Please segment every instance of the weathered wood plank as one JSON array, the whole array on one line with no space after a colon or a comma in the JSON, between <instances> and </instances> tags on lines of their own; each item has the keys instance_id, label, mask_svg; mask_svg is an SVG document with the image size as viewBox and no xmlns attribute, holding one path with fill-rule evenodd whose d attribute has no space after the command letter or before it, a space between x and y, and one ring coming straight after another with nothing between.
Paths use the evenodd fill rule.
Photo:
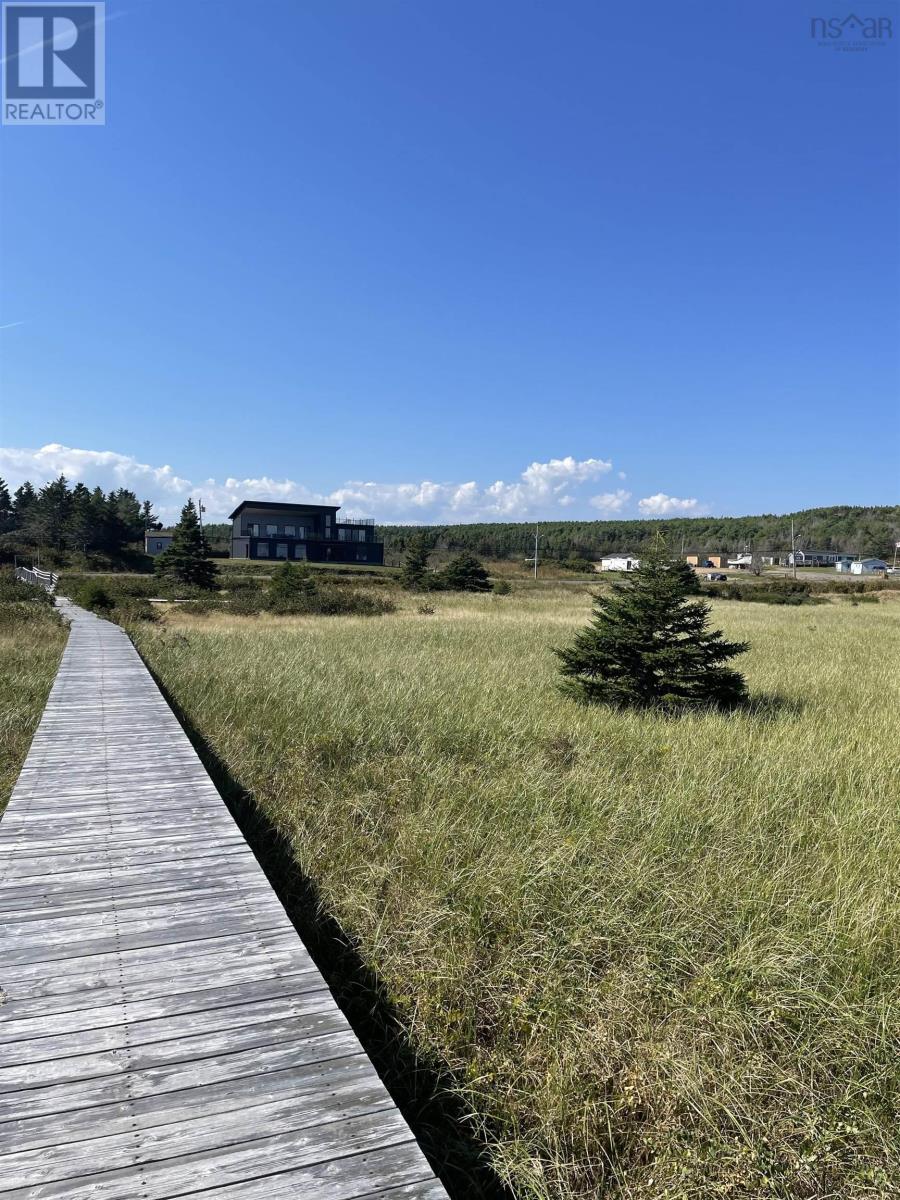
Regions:
<instances>
[{"instance_id":1,"label":"weathered wood plank","mask_svg":"<svg viewBox=\"0 0 900 1200\"><path fill-rule=\"evenodd\" d=\"M39 1063L47 1064L40 1069L40 1081L44 1084L63 1078L80 1079L89 1077L87 1072L106 1073L102 1066L88 1061L93 1055L101 1055L108 1051L126 1049L131 1052L137 1047L210 1034L219 1034L234 1029L249 1033L251 1026L266 1023L273 1024L295 1018L288 1028L305 1033L305 1018L327 1012L332 1015L337 1011L330 993L324 986L297 995L289 988L274 989L275 995L266 995L264 986L257 985L258 995L246 1001L207 1007L192 1006L183 1011L167 1011L156 1017L136 1018L126 997L120 1005L110 1006L119 1010L119 1020L99 1026L85 1025L79 1020L59 1034L43 1034L0 1044L0 1086L13 1089L30 1085L36 1074L32 1068ZM136 1067L140 1057L129 1053L129 1067ZM189 1050L201 1053L202 1045L191 1043ZM166 1054L181 1053L176 1047L169 1047Z\"/></svg>"},{"instance_id":2,"label":"weathered wood plank","mask_svg":"<svg viewBox=\"0 0 900 1200\"><path fill-rule=\"evenodd\" d=\"M285 1041L264 1042L192 1061L183 1061L150 1069L126 1071L120 1059L118 1073L78 1081L31 1087L20 1092L0 1095L0 1123L49 1114L89 1108L111 1102L133 1100L138 1097L192 1088L217 1081L264 1075L268 1071L344 1057L360 1052L359 1042L351 1032L338 1032L289 1042ZM0 1152L15 1148L6 1144L6 1130L0 1125Z\"/></svg>"},{"instance_id":3,"label":"weathered wood plank","mask_svg":"<svg viewBox=\"0 0 900 1200\"><path fill-rule=\"evenodd\" d=\"M167 1091L156 1091L124 1101L102 1102L94 1106L12 1120L1 1128L17 1151L74 1147L86 1140L166 1127L163 1140L177 1127L200 1116L211 1118L280 1099L294 1104L298 1112L321 1096L361 1097L365 1104L374 1096L384 1097L383 1087L368 1060L357 1045L355 1053L258 1072Z\"/></svg>"},{"instance_id":4,"label":"weathered wood plank","mask_svg":"<svg viewBox=\"0 0 900 1200\"><path fill-rule=\"evenodd\" d=\"M321 976L312 964L304 971L291 974L273 975L268 963L260 963L255 969L266 973L260 978L231 978L228 983L221 982L222 976L210 974L210 980L218 978L218 984L174 994L168 993L147 999L132 999L124 988L120 989L121 1001L93 1007L80 1007L58 1014L42 1013L39 1017L4 1021L0 1026L0 1064L5 1065L14 1060L4 1053L11 1045L35 1038L43 1052L35 1054L34 1060L47 1056L46 1047L57 1042L60 1035L69 1035L74 1031L103 1030L112 1026L126 1025L195 1012L211 1012L215 1010L315 992L327 992ZM50 1057L66 1051L67 1045L62 1043L57 1049L51 1049ZM191 983L198 982L192 972Z\"/></svg>"},{"instance_id":5,"label":"weathered wood plank","mask_svg":"<svg viewBox=\"0 0 900 1200\"><path fill-rule=\"evenodd\" d=\"M42 1198L64 1197L68 1200L131 1200L138 1194L150 1200L183 1195L200 1190L245 1184L246 1180L311 1167L310 1185L324 1158L334 1164L369 1151L381 1161L368 1167L369 1180L380 1180L386 1172L395 1172L397 1160L406 1158L405 1148L411 1145L411 1133L396 1110L386 1107L360 1115L267 1136L259 1136L262 1125L256 1126L241 1143L217 1146L164 1161L142 1162L122 1169L94 1173L80 1179L66 1179L41 1186ZM420 1154L413 1155L414 1170L420 1179L428 1173ZM336 1169L330 1174L333 1179L353 1172L353 1162L344 1170ZM404 1149L385 1159L385 1147ZM246 1114L251 1122L258 1110L249 1109ZM5 1194L16 1198L23 1193L14 1190Z\"/></svg>"},{"instance_id":6,"label":"weathered wood plank","mask_svg":"<svg viewBox=\"0 0 900 1200\"><path fill-rule=\"evenodd\" d=\"M9 1189L40 1186L81 1175L93 1175L101 1166L104 1173L129 1169L138 1163L152 1162L156 1168L167 1160L238 1145L247 1141L248 1127L257 1130L261 1128L274 1135L384 1111L392 1106L372 1073L354 1079L355 1087L329 1088L327 1075L320 1075L319 1091L305 1093L301 1107L291 1095L211 1115L198 1104L193 1119L144 1129L137 1140L133 1130L0 1156L0 1188ZM343 1060L357 1066L357 1060Z\"/></svg>"}]
</instances>

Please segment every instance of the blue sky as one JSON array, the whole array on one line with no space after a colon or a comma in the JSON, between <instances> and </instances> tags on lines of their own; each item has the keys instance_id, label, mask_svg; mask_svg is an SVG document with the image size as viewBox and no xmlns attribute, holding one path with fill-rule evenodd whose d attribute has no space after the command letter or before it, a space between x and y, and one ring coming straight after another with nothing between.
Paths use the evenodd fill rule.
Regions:
<instances>
[{"instance_id":1,"label":"blue sky","mask_svg":"<svg viewBox=\"0 0 900 1200\"><path fill-rule=\"evenodd\" d=\"M107 6L107 126L0 130L0 358L2 397L0 472L13 481L65 471L111 486L126 481L173 512L187 491L206 490L212 515L243 495L336 496L353 511L404 520L774 512L827 503L895 503L898 479L900 198L898 150L900 7L895 0L854 7L861 14L891 14L895 39L854 54L823 47L810 37L810 15L847 15L833 4L717 1L616 6L576 0L266 0L112 0Z\"/></svg>"}]
</instances>

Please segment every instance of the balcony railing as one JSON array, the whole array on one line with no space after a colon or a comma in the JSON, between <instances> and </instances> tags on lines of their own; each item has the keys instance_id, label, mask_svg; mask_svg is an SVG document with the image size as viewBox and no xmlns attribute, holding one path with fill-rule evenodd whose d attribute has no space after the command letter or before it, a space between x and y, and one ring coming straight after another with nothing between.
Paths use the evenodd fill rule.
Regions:
<instances>
[{"instance_id":1,"label":"balcony railing","mask_svg":"<svg viewBox=\"0 0 900 1200\"><path fill-rule=\"evenodd\" d=\"M347 529L356 527L361 528L373 528L374 522L369 525L348 526L348 522L336 525L331 533L327 534L312 530L306 530L302 533L288 534L282 531L270 533L261 528L257 533L249 528L244 528L239 536L263 540L301 541L305 542L314 541L329 541L364 545L375 541L374 537L367 537L363 542L355 539L339 537L339 532L342 528Z\"/></svg>"}]
</instances>

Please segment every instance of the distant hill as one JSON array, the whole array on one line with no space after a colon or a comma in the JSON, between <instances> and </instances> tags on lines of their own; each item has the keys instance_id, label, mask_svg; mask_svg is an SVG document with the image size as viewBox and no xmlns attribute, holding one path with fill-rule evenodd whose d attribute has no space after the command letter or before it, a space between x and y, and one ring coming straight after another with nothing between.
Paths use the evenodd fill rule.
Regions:
<instances>
[{"instance_id":1,"label":"distant hill","mask_svg":"<svg viewBox=\"0 0 900 1200\"><path fill-rule=\"evenodd\" d=\"M548 558L584 557L593 559L618 551L638 552L661 529L673 551L694 550L737 552L749 548L760 551L790 549L790 523L793 516L798 548L836 550L854 554L892 557L894 544L900 537L900 505L875 507L839 506L803 510L792 514L733 517L702 517L647 520L549 521L540 522L540 557ZM434 549L450 551L468 550L488 559L523 558L533 553L534 523L488 523L424 526ZM410 526L378 525L378 530L385 542L386 552L401 552L414 529Z\"/></svg>"}]
</instances>

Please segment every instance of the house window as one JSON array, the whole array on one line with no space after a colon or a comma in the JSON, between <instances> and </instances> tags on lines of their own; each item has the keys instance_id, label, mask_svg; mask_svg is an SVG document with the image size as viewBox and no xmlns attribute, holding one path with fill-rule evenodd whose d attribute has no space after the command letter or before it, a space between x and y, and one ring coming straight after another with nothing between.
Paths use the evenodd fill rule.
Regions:
<instances>
[{"instance_id":1,"label":"house window","mask_svg":"<svg viewBox=\"0 0 900 1200\"><path fill-rule=\"evenodd\" d=\"M307 556L307 549L305 544L295 544L294 549L294 558L300 560L305 560Z\"/></svg>"},{"instance_id":2,"label":"house window","mask_svg":"<svg viewBox=\"0 0 900 1200\"><path fill-rule=\"evenodd\" d=\"M250 536L259 537L259 523L250 523L249 530Z\"/></svg>"},{"instance_id":3,"label":"house window","mask_svg":"<svg viewBox=\"0 0 900 1200\"><path fill-rule=\"evenodd\" d=\"M287 543L279 542L276 545L276 557L280 559L287 559L288 555L288 548Z\"/></svg>"},{"instance_id":4,"label":"house window","mask_svg":"<svg viewBox=\"0 0 900 1200\"><path fill-rule=\"evenodd\" d=\"M297 537L304 540L307 536L307 531L305 527L299 526L297 532Z\"/></svg>"},{"instance_id":5,"label":"house window","mask_svg":"<svg viewBox=\"0 0 900 1200\"><path fill-rule=\"evenodd\" d=\"M277 525L273 524L267 524L266 528L267 536L273 537L277 535Z\"/></svg>"},{"instance_id":6,"label":"house window","mask_svg":"<svg viewBox=\"0 0 900 1200\"><path fill-rule=\"evenodd\" d=\"M363 543L366 539L366 530L363 528L361 528L356 531L356 540Z\"/></svg>"},{"instance_id":7,"label":"house window","mask_svg":"<svg viewBox=\"0 0 900 1200\"><path fill-rule=\"evenodd\" d=\"M286 525L284 528L284 532L285 536L292 537L296 536L295 530L295 526L291 525Z\"/></svg>"},{"instance_id":8,"label":"house window","mask_svg":"<svg viewBox=\"0 0 900 1200\"><path fill-rule=\"evenodd\" d=\"M164 543L161 541L157 541L155 544L156 548L158 551L163 549Z\"/></svg>"},{"instance_id":9,"label":"house window","mask_svg":"<svg viewBox=\"0 0 900 1200\"><path fill-rule=\"evenodd\" d=\"M339 541L343 541L347 540L348 530L344 528L338 528L337 535Z\"/></svg>"},{"instance_id":10,"label":"house window","mask_svg":"<svg viewBox=\"0 0 900 1200\"><path fill-rule=\"evenodd\" d=\"M260 542L257 546L257 557L265 558L269 558L269 544L266 542Z\"/></svg>"}]
</instances>

